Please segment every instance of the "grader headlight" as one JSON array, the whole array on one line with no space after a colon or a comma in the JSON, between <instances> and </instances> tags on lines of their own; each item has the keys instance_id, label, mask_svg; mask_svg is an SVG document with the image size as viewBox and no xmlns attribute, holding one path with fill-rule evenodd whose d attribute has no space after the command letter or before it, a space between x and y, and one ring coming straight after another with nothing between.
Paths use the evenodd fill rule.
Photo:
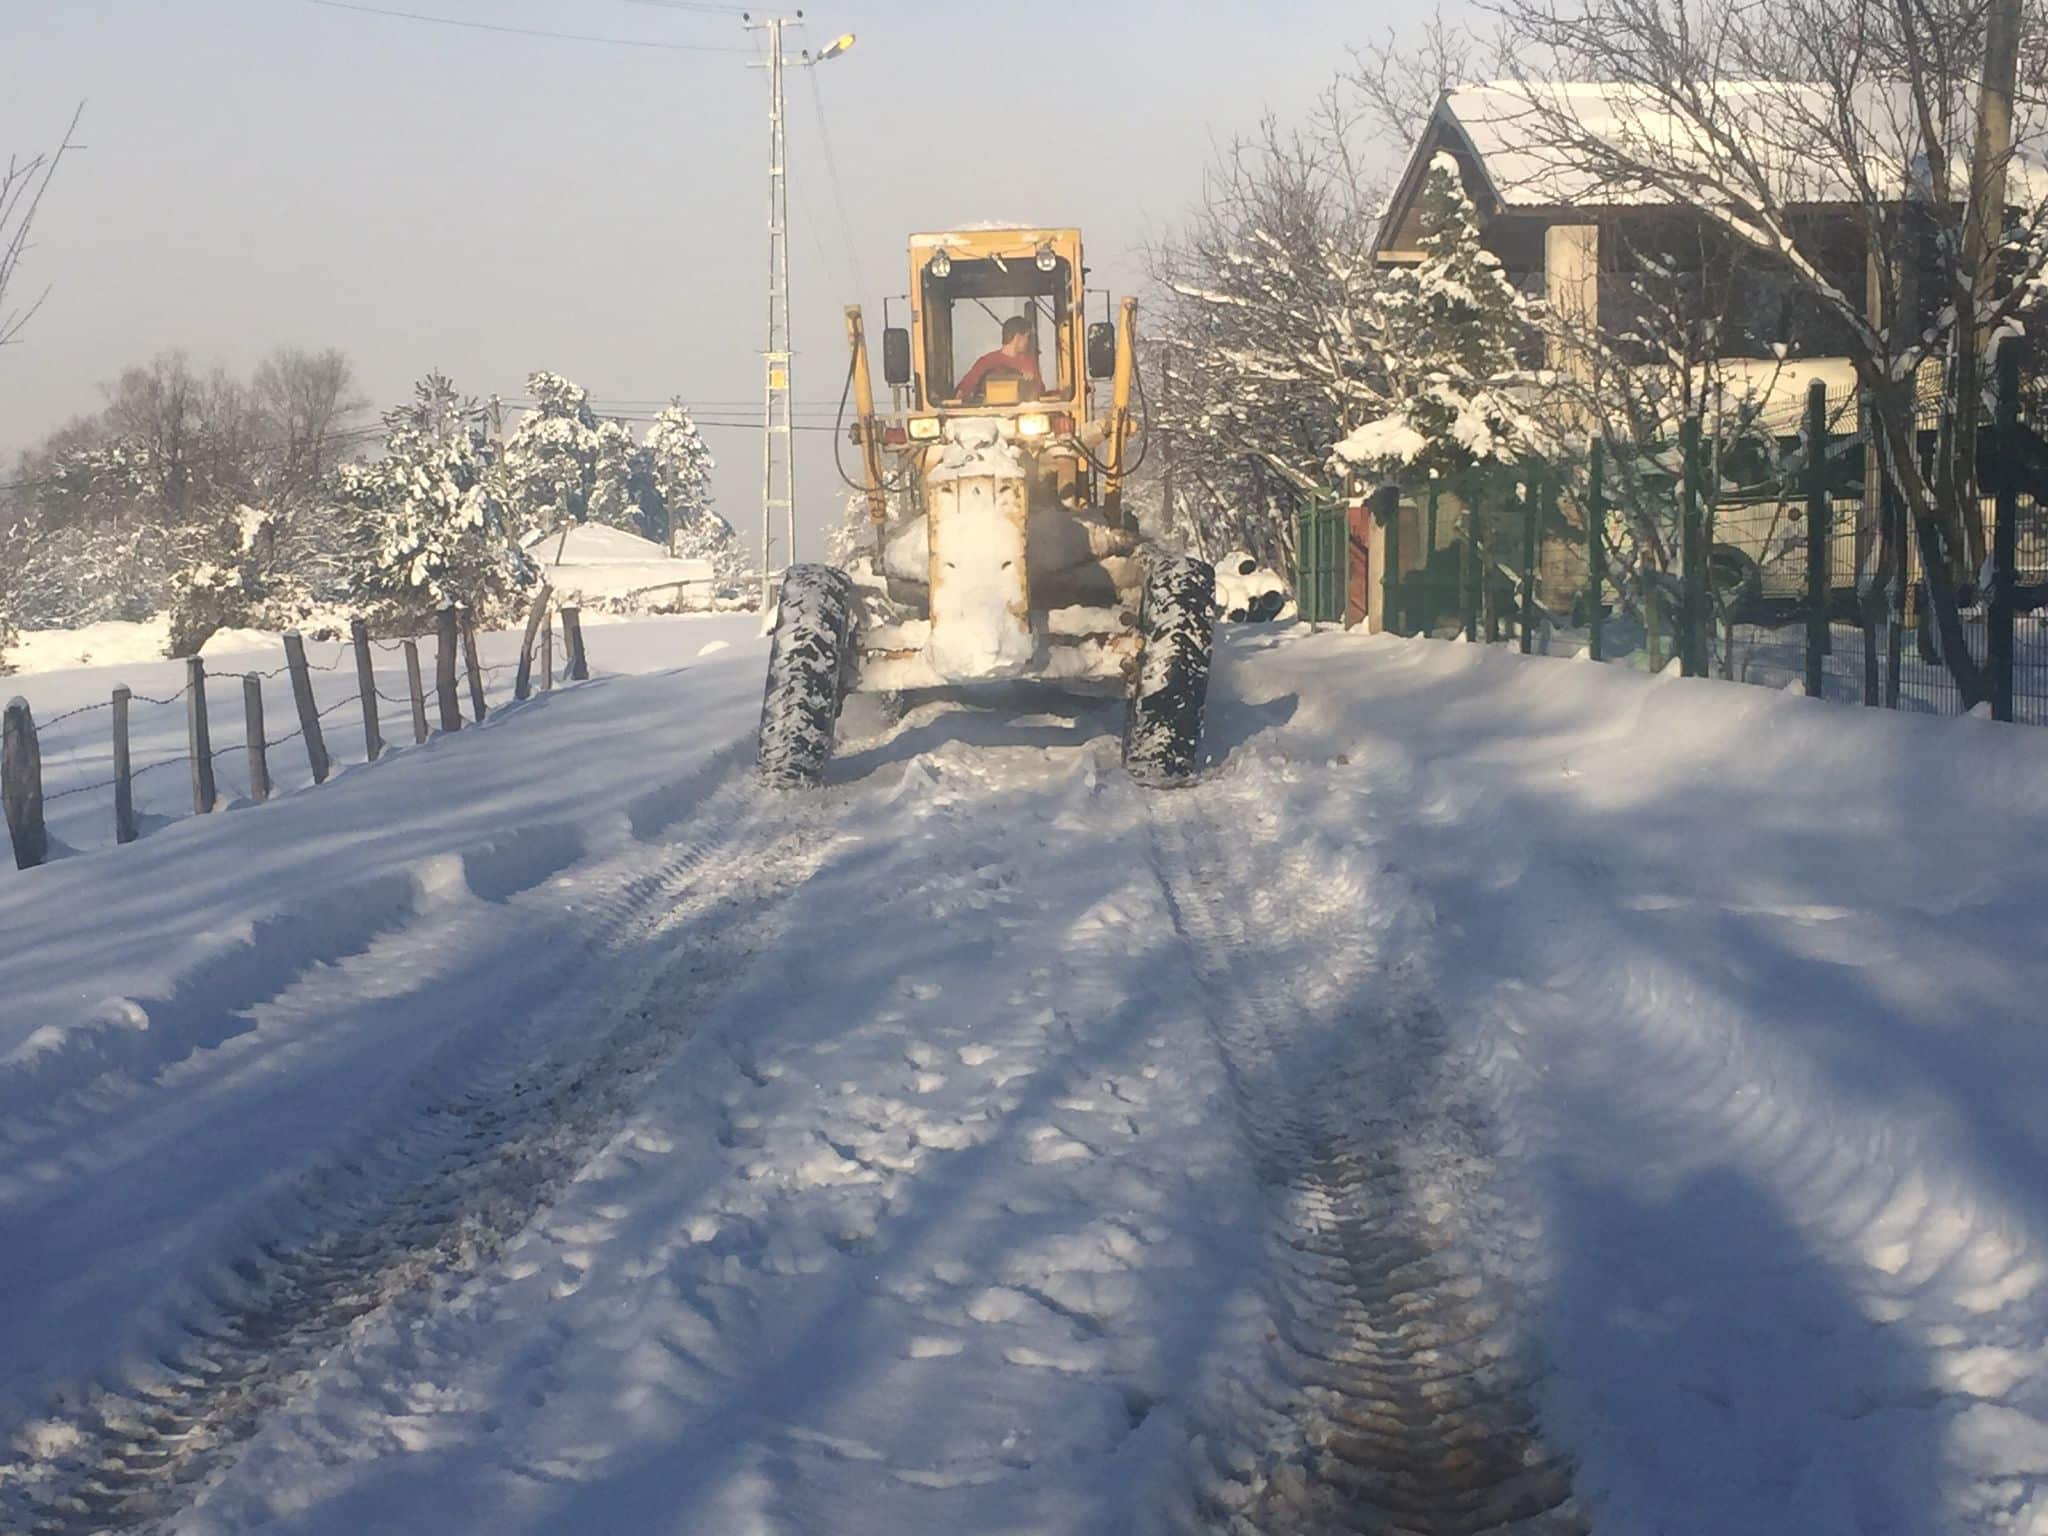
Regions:
<instances>
[{"instance_id":1,"label":"grader headlight","mask_svg":"<svg viewBox=\"0 0 2048 1536\"><path fill-rule=\"evenodd\" d=\"M910 417L907 425L909 437L916 441L930 441L938 439L941 435L941 420L935 416Z\"/></svg>"},{"instance_id":2,"label":"grader headlight","mask_svg":"<svg viewBox=\"0 0 2048 1536\"><path fill-rule=\"evenodd\" d=\"M1033 439L1047 437L1052 431L1052 418L1044 414L1033 413L1022 415L1017 418L1016 428L1019 438Z\"/></svg>"}]
</instances>

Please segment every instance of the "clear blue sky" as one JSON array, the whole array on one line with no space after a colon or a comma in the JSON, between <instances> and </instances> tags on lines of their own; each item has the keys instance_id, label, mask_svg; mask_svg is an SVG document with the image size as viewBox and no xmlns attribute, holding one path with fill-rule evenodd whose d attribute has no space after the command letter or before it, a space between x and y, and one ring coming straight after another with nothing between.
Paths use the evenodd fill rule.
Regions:
<instances>
[{"instance_id":1,"label":"clear blue sky","mask_svg":"<svg viewBox=\"0 0 2048 1536\"><path fill-rule=\"evenodd\" d=\"M516 394L536 367L568 373L604 401L682 396L703 405L758 400L765 258L765 82L746 54L604 47L447 28L317 7L308 0L68 0L9 8L0 154L46 146L85 98L84 144L50 194L23 287L55 286L24 344L0 354L0 459L98 400L97 383L168 346L241 370L278 343L345 348L379 406L404 398L414 377L438 366L468 392ZM809 80L790 77L794 287L800 399L836 402L843 371L840 306L901 290L905 234L987 217L1084 228L1097 279L1128 290L1138 280L1137 248L1193 198L1212 142L1306 101L1359 41L1421 7L1238 0L1189 5L1137 0L993 7L914 0L825 0L797 38L815 46L850 29L859 46L817 73L864 285L857 290L823 158ZM390 8L516 26L747 50L737 18L620 0L367 0ZM758 520L758 435L715 430L722 509L748 533ZM821 527L840 502L824 434L808 434L800 464L803 526Z\"/></svg>"}]
</instances>

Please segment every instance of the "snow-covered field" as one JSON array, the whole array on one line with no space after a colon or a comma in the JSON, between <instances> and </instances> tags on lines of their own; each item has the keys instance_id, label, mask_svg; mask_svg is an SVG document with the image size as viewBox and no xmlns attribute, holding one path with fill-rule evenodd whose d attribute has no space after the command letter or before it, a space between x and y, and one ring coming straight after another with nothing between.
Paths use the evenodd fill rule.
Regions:
<instances>
[{"instance_id":1,"label":"snow-covered field","mask_svg":"<svg viewBox=\"0 0 2048 1536\"><path fill-rule=\"evenodd\" d=\"M53 820L73 854L0 890L0 1529L307 1531L1040 1532L1365 1529L1369 1511L1607 1532L2048 1532L2048 1042L2038 1025L2048 981L2048 732L1844 709L1764 690L1433 642L1227 631L1212 700L1213 774L1185 793L1145 795L1117 771L1115 707L1031 697L926 703L897 719L858 699L823 795L763 796L747 780L764 647L740 618L593 626L594 681L267 805L157 826L129 849ZM46 715L106 692L97 670L10 679Z\"/></svg>"}]
</instances>

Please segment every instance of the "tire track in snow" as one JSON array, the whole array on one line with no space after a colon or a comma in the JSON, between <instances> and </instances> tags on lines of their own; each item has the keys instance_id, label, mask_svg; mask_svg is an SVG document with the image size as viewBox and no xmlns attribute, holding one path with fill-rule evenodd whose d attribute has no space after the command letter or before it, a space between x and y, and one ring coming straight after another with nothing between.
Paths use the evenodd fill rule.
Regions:
<instances>
[{"instance_id":1,"label":"tire track in snow","mask_svg":"<svg viewBox=\"0 0 2048 1536\"><path fill-rule=\"evenodd\" d=\"M514 1053L434 1100L391 1135L342 1154L294 1191L295 1215L279 1212L274 1233L221 1260L205 1311L178 1321L185 1343L163 1351L139 1380L90 1393L81 1409L43 1421L15 1464L0 1466L0 1528L54 1536L142 1529L183 1507L229 1463L269 1409L288 1398L359 1321L400 1295L476 1269L534 1217L598 1146L630 1099L635 1080L687 1041L691 1023L777 936L780 905L833 851L821 804L764 797L738 784L718 793L704 809L717 826L651 868L636 860L591 906L599 935L585 964L601 972L596 996L571 1027L531 1031L542 1047ZM608 962L625 966L621 975L601 976Z\"/></svg>"},{"instance_id":2,"label":"tire track in snow","mask_svg":"<svg viewBox=\"0 0 2048 1536\"><path fill-rule=\"evenodd\" d=\"M1206 1415L1188 1523L1238 1536L1354 1532L1443 1536L1578 1536L1591 1528L1572 1499L1570 1461L1544 1445L1529 1402L1530 1372L1501 1308L1457 1252L1466 1196L1485 1180L1485 1158L1442 1066L1442 1027L1378 954L1359 891L1305 851L1270 836L1261 850L1241 813L1227 832L1207 807L1214 789L1198 788L1154 808L1154 865L1208 1001L1207 1012L1261 1177L1275 1195L1266 1372L1231 1361L1230 1403Z\"/></svg>"}]
</instances>

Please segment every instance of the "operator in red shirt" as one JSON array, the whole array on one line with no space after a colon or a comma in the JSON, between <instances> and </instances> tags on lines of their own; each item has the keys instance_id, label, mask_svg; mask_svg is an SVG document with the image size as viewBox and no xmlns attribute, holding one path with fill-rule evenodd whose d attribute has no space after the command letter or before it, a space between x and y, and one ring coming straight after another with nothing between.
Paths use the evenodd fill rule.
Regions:
<instances>
[{"instance_id":1,"label":"operator in red shirt","mask_svg":"<svg viewBox=\"0 0 2048 1536\"><path fill-rule=\"evenodd\" d=\"M1003 322L1001 346L977 360L958 385L957 398L968 403L980 403L987 378L993 374L1014 374L1020 377L1020 398L1030 400L1043 393L1044 387L1038 359L1038 345L1032 321L1025 316L1013 316Z\"/></svg>"}]
</instances>

